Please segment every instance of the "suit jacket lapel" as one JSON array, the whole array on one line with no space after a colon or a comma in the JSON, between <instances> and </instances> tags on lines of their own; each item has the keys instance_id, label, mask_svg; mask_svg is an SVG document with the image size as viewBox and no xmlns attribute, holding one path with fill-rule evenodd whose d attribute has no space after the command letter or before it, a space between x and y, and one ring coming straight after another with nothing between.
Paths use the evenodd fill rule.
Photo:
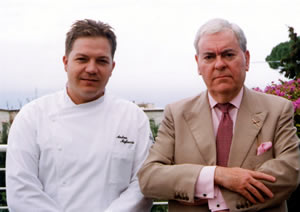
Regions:
<instances>
[{"instance_id":1,"label":"suit jacket lapel","mask_svg":"<svg viewBox=\"0 0 300 212\"><path fill-rule=\"evenodd\" d=\"M197 145L200 153L204 159L207 165L216 165L216 147L212 121L211 112L209 104L207 97L207 91L200 94L199 98L197 98L196 102L190 109L183 112L184 118L186 122L189 127Z\"/></svg>"},{"instance_id":2,"label":"suit jacket lapel","mask_svg":"<svg viewBox=\"0 0 300 212\"><path fill-rule=\"evenodd\" d=\"M228 166L231 167L241 167L251 147L254 143L259 132L267 115L267 111L263 111L256 100L252 92L244 86L244 92L242 101L237 116L233 138L229 157Z\"/></svg>"}]
</instances>

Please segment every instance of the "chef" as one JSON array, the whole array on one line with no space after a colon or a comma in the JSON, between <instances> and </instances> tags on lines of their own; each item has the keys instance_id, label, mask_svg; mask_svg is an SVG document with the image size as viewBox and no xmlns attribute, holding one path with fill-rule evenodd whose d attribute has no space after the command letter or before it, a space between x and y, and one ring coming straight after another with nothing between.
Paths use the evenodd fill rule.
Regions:
<instances>
[{"instance_id":1,"label":"chef","mask_svg":"<svg viewBox=\"0 0 300 212\"><path fill-rule=\"evenodd\" d=\"M114 55L116 48L116 37L110 26L100 21L86 19L77 21L73 24L66 37L65 47L64 66L68 79L66 89L37 99L24 106L15 119L9 132L6 166L7 201L10 212L79 212L83 211L96 212L137 212L150 211L152 202L144 197L140 191L137 176L137 172L148 154L148 150L153 142L148 119L141 109L132 103L107 94L105 88L115 66Z\"/></svg>"}]
</instances>

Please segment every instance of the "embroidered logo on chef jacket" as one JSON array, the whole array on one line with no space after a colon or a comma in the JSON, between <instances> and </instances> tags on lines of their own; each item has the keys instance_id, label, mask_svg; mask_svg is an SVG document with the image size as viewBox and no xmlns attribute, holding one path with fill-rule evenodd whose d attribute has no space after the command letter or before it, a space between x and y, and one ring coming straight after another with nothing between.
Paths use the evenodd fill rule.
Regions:
<instances>
[{"instance_id":1,"label":"embroidered logo on chef jacket","mask_svg":"<svg viewBox=\"0 0 300 212\"><path fill-rule=\"evenodd\" d=\"M116 138L120 140L120 143L127 144L134 144L134 141L127 140L129 139L127 137L122 135L123 136L119 135L116 137Z\"/></svg>"}]
</instances>

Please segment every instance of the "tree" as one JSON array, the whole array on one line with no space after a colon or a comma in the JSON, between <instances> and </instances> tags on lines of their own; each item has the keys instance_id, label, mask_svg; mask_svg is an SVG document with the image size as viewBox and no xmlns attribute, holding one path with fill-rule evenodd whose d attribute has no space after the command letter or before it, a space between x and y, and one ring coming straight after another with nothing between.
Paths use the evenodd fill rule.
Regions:
<instances>
[{"instance_id":1,"label":"tree","mask_svg":"<svg viewBox=\"0 0 300 212\"><path fill-rule=\"evenodd\" d=\"M150 122L150 126L154 140L155 140L156 137L158 132L159 124L156 124L154 119L150 119L149 122Z\"/></svg>"},{"instance_id":2,"label":"tree","mask_svg":"<svg viewBox=\"0 0 300 212\"><path fill-rule=\"evenodd\" d=\"M271 68L274 69L279 69L279 71L282 75L284 72L284 76L290 79L296 79L300 78L300 36L297 36L297 33L294 32L294 28L292 27L288 27L289 29L289 36L290 40L279 44L272 49L271 54L266 57L266 60Z\"/></svg>"},{"instance_id":3,"label":"tree","mask_svg":"<svg viewBox=\"0 0 300 212\"><path fill-rule=\"evenodd\" d=\"M6 122L3 122L2 125L1 139L1 143L3 144L7 144L8 135L10 124Z\"/></svg>"}]
</instances>

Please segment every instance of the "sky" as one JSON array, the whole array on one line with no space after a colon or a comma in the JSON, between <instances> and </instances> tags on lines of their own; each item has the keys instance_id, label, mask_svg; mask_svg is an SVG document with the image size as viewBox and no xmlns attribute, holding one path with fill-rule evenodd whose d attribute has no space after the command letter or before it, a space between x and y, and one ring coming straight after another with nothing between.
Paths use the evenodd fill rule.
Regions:
<instances>
[{"instance_id":1,"label":"sky","mask_svg":"<svg viewBox=\"0 0 300 212\"><path fill-rule=\"evenodd\" d=\"M288 26L292 26L299 35L300 31L300 0L212 0L208 1L194 0L53 0L10 0L0 2L0 109L15 109L38 97L63 89L67 80L62 61L64 50L65 35L74 21L88 18L102 21L111 25L115 30L118 44L115 59L116 65L106 90L106 92L137 103L151 103L158 107L163 108L167 104L197 94L206 89L205 85L201 77L197 73L197 66L194 58L195 52L193 45L195 35L199 27L211 18L224 18L239 25L244 31L248 41L248 49L250 53L250 69L246 77L246 86L250 88L257 87L263 88L280 79L286 80L278 71L270 69L264 59L278 43L288 41Z\"/></svg>"}]
</instances>

